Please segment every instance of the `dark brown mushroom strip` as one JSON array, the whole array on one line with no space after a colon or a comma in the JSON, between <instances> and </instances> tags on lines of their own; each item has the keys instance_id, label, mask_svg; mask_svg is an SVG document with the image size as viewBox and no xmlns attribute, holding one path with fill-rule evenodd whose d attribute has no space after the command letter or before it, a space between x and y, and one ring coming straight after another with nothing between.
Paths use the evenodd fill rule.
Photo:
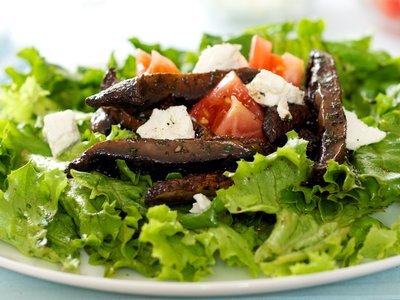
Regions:
<instances>
[{"instance_id":1,"label":"dark brown mushroom strip","mask_svg":"<svg viewBox=\"0 0 400 300\"><path fill-rule=\"evenodd\" d=\"M91 130L94 132L99 132L107 135L110 133L112 125L121 124L125 128L135 130L144 122L135 117L130 115L122 109L104 106L99 108L93 115L91 121ZM106 73L100 86L101 90L105 90L118 82L117 74L115 68L110 68Z\"/></svg>"},{"instance_id":2,"label":"dark brown mushroom strip","mask_svg":"<svg viewBox=\"0 0 400 300\"><path fill-rule=\"evenodd\" d=\"M305 102L317 116L317 134L320 138L320 149L316 159L314 170L317 179L322 177L326 170L328 161L334 160L340 163L344 161L346 153L346 147L345 143L347 126L346 125L346 120L342 105L342 91L340 87L339 78L335 65L335 62L332 56L322 51L312 51L310 57L307 69L306 90Z\"/></svg>"},{"instance_id":3,"label":"dark brown mushroom strip","mask_svg":"<svg viewBox=\"0 0 400 300\"><path fill-rule=\"evenodd\" d=\"M119 82L104 90L86 99L86 103L90 106L94 107L109 106L125 109L131 114L156 106L160 107L163 102L167 102L169 106L175 104L183 104L190 105L195 103L205 96L230 70L225 71L217 71L205 73L199 73L171 74L167 73L145 74ZM244 83L250 82L256 75L259 71L255 69L247 68L242 68L234 70Z\"/></svg>"},{"instance_id":4,"label":"dark brown mushroom strip","mask_svg":"<svg viewBox=\"0 0 400 300\"><path fill-rule=\"evenodd\" d=\"M153 186L148 191L145 197L145 205L152 206L162 204L172 205L185 204L190 204L194 202L193 196L198 193L201 193L209 197L214 197L217 190L227 188L233 184L233 181L229 178L220 173L208 173L202 174L188 175L182 178L168 180L155 182Z\"/></svg>"},{"instance_id":5,"label":"dark brown mushroom strip","mask_svg":"<svg viewBox=\"0 0 400 300\"><path fill-rule=\"evenodd\" d=\"M265 107L265 114L263 124L263 130L264 134L268 141L272 144L276 144L279 146L284 145L280 142L285 142L286 138L286 133L291 130L296 130L297 132L308 122L312 119L310 111L306 105L293 104L289 103L289 111L291 114L292 118L285 119L281 119L277 111L277 106L269 107Z\"/></svg>"},{"instance_id":6,"label":"dark brown mushroom strip","mask_svg":"<svg viewBox=\"0 0 400 300\"><path fill-rule=\"evenodd\" d=\"M115 108L111 107L101 107L94 113L91 119L91 130L94 132L99 132L107 135L110 133L112 125L120 124L124 128L135 130L140 126L146 121L144 118L139 118L131 115L122 109Z\"/></svg>"},{"instance_id":7,"label":"dark brown mushroom strip","mask_svg":"<svg viewBox=\"0 0 400 300\"><path fill-rule=\"evenodd\" d=\"M298 131L299 137L307 141L308 142L307 147L307 156L310 158L316 158L319 152L320 140L318 136L316 135L315 130L315 123L311 123L306 126L302 128Z\"/></svg>"},{"instance_id":8,"label":"dark brown mushroom strip","mask_svg":"<svg viewBox=\"0 0 400 300\"><path fill-rule=\"evenodd\" d=\"M101 90L104 90L108 88L114 84L118 82L117 76L115 68L110 68L106 73L100 86Z\"/></svg>"},{"instance_id":9,"label":"dark brown mushroom strip","mask_svg":"<svg viewBox=\"0 0 400 300\"><path fill-rule=\"evenodd\" d=\"M239 159L251 159L257 151L264 154L272 152L272 148L260 141L250 141L238 138L227 138L225 139L214 139L210 140L196 139L166 140L142 139L131 139L101 142L94 145L82 154L82 156L70 163L66 171L69 176L72 169L80 171L90 171L95 170L111 176L114 176L118 174L115 161L119 159L125 160L128 166L134 171L152 175L154 179L161 179L171 172L180 172L184 175L195 172L200 173L229 170L235 168Z\"/></svg>"}]
</instances>

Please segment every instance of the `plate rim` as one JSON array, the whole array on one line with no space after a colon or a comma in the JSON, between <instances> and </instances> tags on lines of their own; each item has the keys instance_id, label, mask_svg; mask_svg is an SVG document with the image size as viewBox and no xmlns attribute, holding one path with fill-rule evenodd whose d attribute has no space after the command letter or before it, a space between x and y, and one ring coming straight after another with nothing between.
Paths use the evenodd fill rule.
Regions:
<instances>
[{"instance_id":1,"label":"plate rim","mask_svg":"<svg viewBox=\"0 0 400 300\"><path fill-rule=\"evenodd\" d=\"M251 295L256 294L279 292L324 285L328 284L365 276L400 266L400 255L398 255L379 260L368 262L358 265L310 274L286 276L285 277L245 279L217 281L213 282L208 281L198 282L183 282L161 281L150 279L141 280L108 278L76 273L70 273L59 270L54 270L26 263L0 255L0 267L34 278L64 285L98 291L112 292L121 294L155 296L162 296L166 297L177 296L181 297L188 296L204 297L213 296Z\"/></svg>"}]
</instances>

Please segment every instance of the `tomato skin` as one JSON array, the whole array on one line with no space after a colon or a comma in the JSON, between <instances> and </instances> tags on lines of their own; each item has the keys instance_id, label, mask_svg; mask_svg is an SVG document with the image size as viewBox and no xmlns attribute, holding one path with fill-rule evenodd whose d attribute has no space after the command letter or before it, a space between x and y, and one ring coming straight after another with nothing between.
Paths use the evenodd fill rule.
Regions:
<instances>
[{"instance_id":1,"label":"tomato skin","mask_svg":"<svg viewBox=\"0 0 400 300\"><path fill-rule=\"evenodd\" d=\"M302 84L304 76L305 70L304 61L301 59L291 54L286 52L281 56L285 69L282 75L281 76L287 81L291 83L296 86L300 86Z\"/></svg>"},{"instance_id":2,"label":"tomato skin","mask_svg":"<svg viewBox=\"0 0 400 300\"><path fill-rule=\"evenodd\" d=\"M216 119L211 129L214 134L221 136L236 136L252 138L259 139L265 139L262 130L262 120L259 119L248 109L234 96L229 99L231 99L231 105L229 110L223 114L223 116Z\"/></svg>"},{"instance_id":3,"label":"tomato skin","mask_svg":"<svg viewBox=\"0 0 400 300\"><path fill-rule=\"evenodd\" d=\"M195 119L200 124L210 129L213 134L224 135L232 135L229 124L230 120L244 119L244 123L240 126L236 124L231 124L237 128L234 132L234 135L258 138L264 137L261 130L264 115L264 111L249 95L245 86L233 70L225 76L204 98L194 105L190 112L191 117ZM259 130L253 129L258 126ZM234 111L232 106L236 106ZM238 101L241 105L237 104Z\"/></svg>"},{"instance_id":4,"label":"tomato skin","mask_svg":"<svg viewBox=\"0 0 400 300\"><path fill-rule=\"evenodd\" d=\"M286 67L282 58L282 57L276 54L271 54L270 62L266 69L282 77L285 73Z\"/></svg>"},{"instance_id":5,"label":"tomato skin","mask_svg":"<svg viewBox=\"0 0 400 300\"><path fill-rule=\"evenodd\" d=\"M156 73L177 73L181 72L179 70L173 62L168 58L164 56L163 56L158 52L154 50L152 50L151 57L151 63L147 71L148 71L149 74Z\"/></svg>"},{"instance_id":6,"label":"tomato skin","mask_svg":"<svg viewBox=\"0 0 400 300\"><path fill-rule=\"evenodd\" d=\"M279 55L272 53L272 43L269 41L255 34L252 39L251 44L249 58L249 65L254 68L261 69L265 69L270 71L282 77L287 81L297 86L298 86L302 83L304 75L304 61L301 59L289 53L284 53L283 55Z\"/></svg>"},{"instance_id":7,"label":"tomato skin","mask_svg":"<svg viewBox=\"0 0 400 300\"><path fill-rule=\"evenodd\" d=\"M270 57L272 53L272 43L269 41L255 34L252 38L249 56L249 66L253 68L262 69L266 69L269 65L270 61Z\"/></svg>"},{"instance_id":8,"label":"tomato skin","mask_svg":"<svg viewBox=\"0 0 400 300\"><path fill-rule=\"evenodd\" d=\"M230 97L235 96L238 100L242 102L244 106L252 112L258 119L263 120L264 116L264 112L260 105L257 104L249 95L247 89L235 72L233 71L225 76L204 98L194 105L189 114L201 124L207 127L210 127L219 112L224 112L228 111L231 105Z\"/></svg>"},{"instance_id":9,"label":"tomato skin","mask_svg":"<svg viewBox=\"0 0 400 300\"><path fill-rule=\"evenodd\" d=\"M136 58L136 72L138 76L143 74L164 73L179 73L180 71L172 61L158 52L152 49L151 55L141 49L137 49Z\"/></svg>"},{"instance_id":10,"label":"tomato skin","mask_svg":"<svg viewBox=\"0 0 400 300\"><path fill-rule=\"evenodd\" d=\"M137 75L140 75L146 72L146 71L150 65L151 61L151 55L144 51L140 49L137 49L136 54L136 71Z\"/></svg>"}]
</instances>

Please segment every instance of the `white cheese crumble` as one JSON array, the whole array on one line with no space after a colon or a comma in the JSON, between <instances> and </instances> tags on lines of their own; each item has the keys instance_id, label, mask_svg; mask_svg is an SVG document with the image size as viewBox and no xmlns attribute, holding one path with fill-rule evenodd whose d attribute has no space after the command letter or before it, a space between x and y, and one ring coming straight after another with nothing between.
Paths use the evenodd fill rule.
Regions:
<instances>
[{"instance_id":1,"label":"white cheese crumble","mask_svg":"<svg viewBox=\"0 0 400 300\"><path fill-rule=\"evenodd\" d=\"M355 150L360 147L366 145L376 143L380 141L386 137L386 133L382 131L377 128L369 126L362 122L357 116L354 112L351 112L344 109L345 114L347 123L346 148L350 150Z\"/></svg>"},{"instance_id":2,"label":"white cheese crumble","mask_svg":"<svg viewBox=\"0 0 400 300\"><path fill-rule=\"evenodd\" d=\"M53 157L57 157L64 151L71 146L80 140L80 135L77 124L76 119L76 114L71 110L66 110L64 111L48 114L44 117L44 121L43 134L49 145L52 153Z\"/></svg>"},{"instance_id":3,"label":"white cheese crumble","mask_svg":"<svg viewBox=\"0 0 400 300\"><path fill-rule=\"evenodd\" d=\"M193 73L199 73L208 72L216 70L222 70L235 69L244 67L248 67L248 63L245 57L240 53L241 45L225 43L226 44L220 44L209 47L203 50L193 70Z\"/></svg>"},{"instance_id":4,"label":"white cheese crumble","mask_svg":"<svg viewBox=\"0 0 400 300\"><path fill-rule=\"evenodd\" d=\"M92 113L91 120L91 124L94 124L102 122L107 120L108 116L106 112L101 108L99 108L93 115Z\"/></svg>"},{"instance_id":5,"label":"white cheese crumble","mask_svg":"<svg viewBox=\"0 0 400 300\"><path fill-rule=\"evenodd\" d=\"M193 203L193 207L188 211L191 213L196 214L201 213L208 209L211 205L211 202L208 197L201 193L197 193L199 194L195 194L193 197L196 201L197 202Z\"/></svg>"},{"instance_id":6,"label":"white cheese crumble","mask_svg":"<svg viewBox=\"0 0 400 300\"><path fill-rule=\"evenodd\" d=\"M171 140L176 139L187 139L195 137L195 132L193 128L193 124L190 115L189 115L185 106L181 105L182 106L172 106L165 110L154 109L148 121L142 125L137 129L137 133L143 138L163 139L167 139Z\"/></svg>"},{"instance_id":7,"label":"white cheese crumble","mask_svg":"<svg viewBox=\"0 0 400 300\"><path fill-rule=\"evenodd\" d=\"M280 117L282 119L292 118L289 109L288 103L300 104L304 104L304 92L297 87L288 82L280 76L266 70L261 70L250 83L246 85L250 96L259 104L265 106L273 106L277 105L277 110Z\"/></svg>"}]
</instances>

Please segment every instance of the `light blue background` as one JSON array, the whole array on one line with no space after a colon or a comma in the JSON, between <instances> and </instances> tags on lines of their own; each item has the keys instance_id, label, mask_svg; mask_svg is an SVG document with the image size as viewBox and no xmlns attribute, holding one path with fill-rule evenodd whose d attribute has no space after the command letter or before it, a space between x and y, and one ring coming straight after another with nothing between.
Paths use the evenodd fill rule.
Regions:
<instances>
[{"instance_id":1,"label":"light blue background","mask_svg":"<svg viewBox=\"0 0 400 300\"><path fill-rule=\"evenodd\" d=\"M327 300L342 299L385 300L400 299L400 266L386 271L363 277L334 284L285 292L278 293L236 297L220 297L219 299L239 299L243 300L264 299L275 300L273 299L298 300L303 299L312 300L316 299ZM0 299L5 300L12 299L25 300L23 299L36 300L54 299L61 300L66 299L70 300L85 299L89 300L94 299L98 300L111 299L159 299L161 298L112 293L100 292L56 284L29 277L4 269L0 269ZM206 299L216 299L218 298L203 298ZM178 298L181 299L190 299L188 298ZM173 298L164 298L167 299L175 299Z\"/></svg>"}]
</instances>

